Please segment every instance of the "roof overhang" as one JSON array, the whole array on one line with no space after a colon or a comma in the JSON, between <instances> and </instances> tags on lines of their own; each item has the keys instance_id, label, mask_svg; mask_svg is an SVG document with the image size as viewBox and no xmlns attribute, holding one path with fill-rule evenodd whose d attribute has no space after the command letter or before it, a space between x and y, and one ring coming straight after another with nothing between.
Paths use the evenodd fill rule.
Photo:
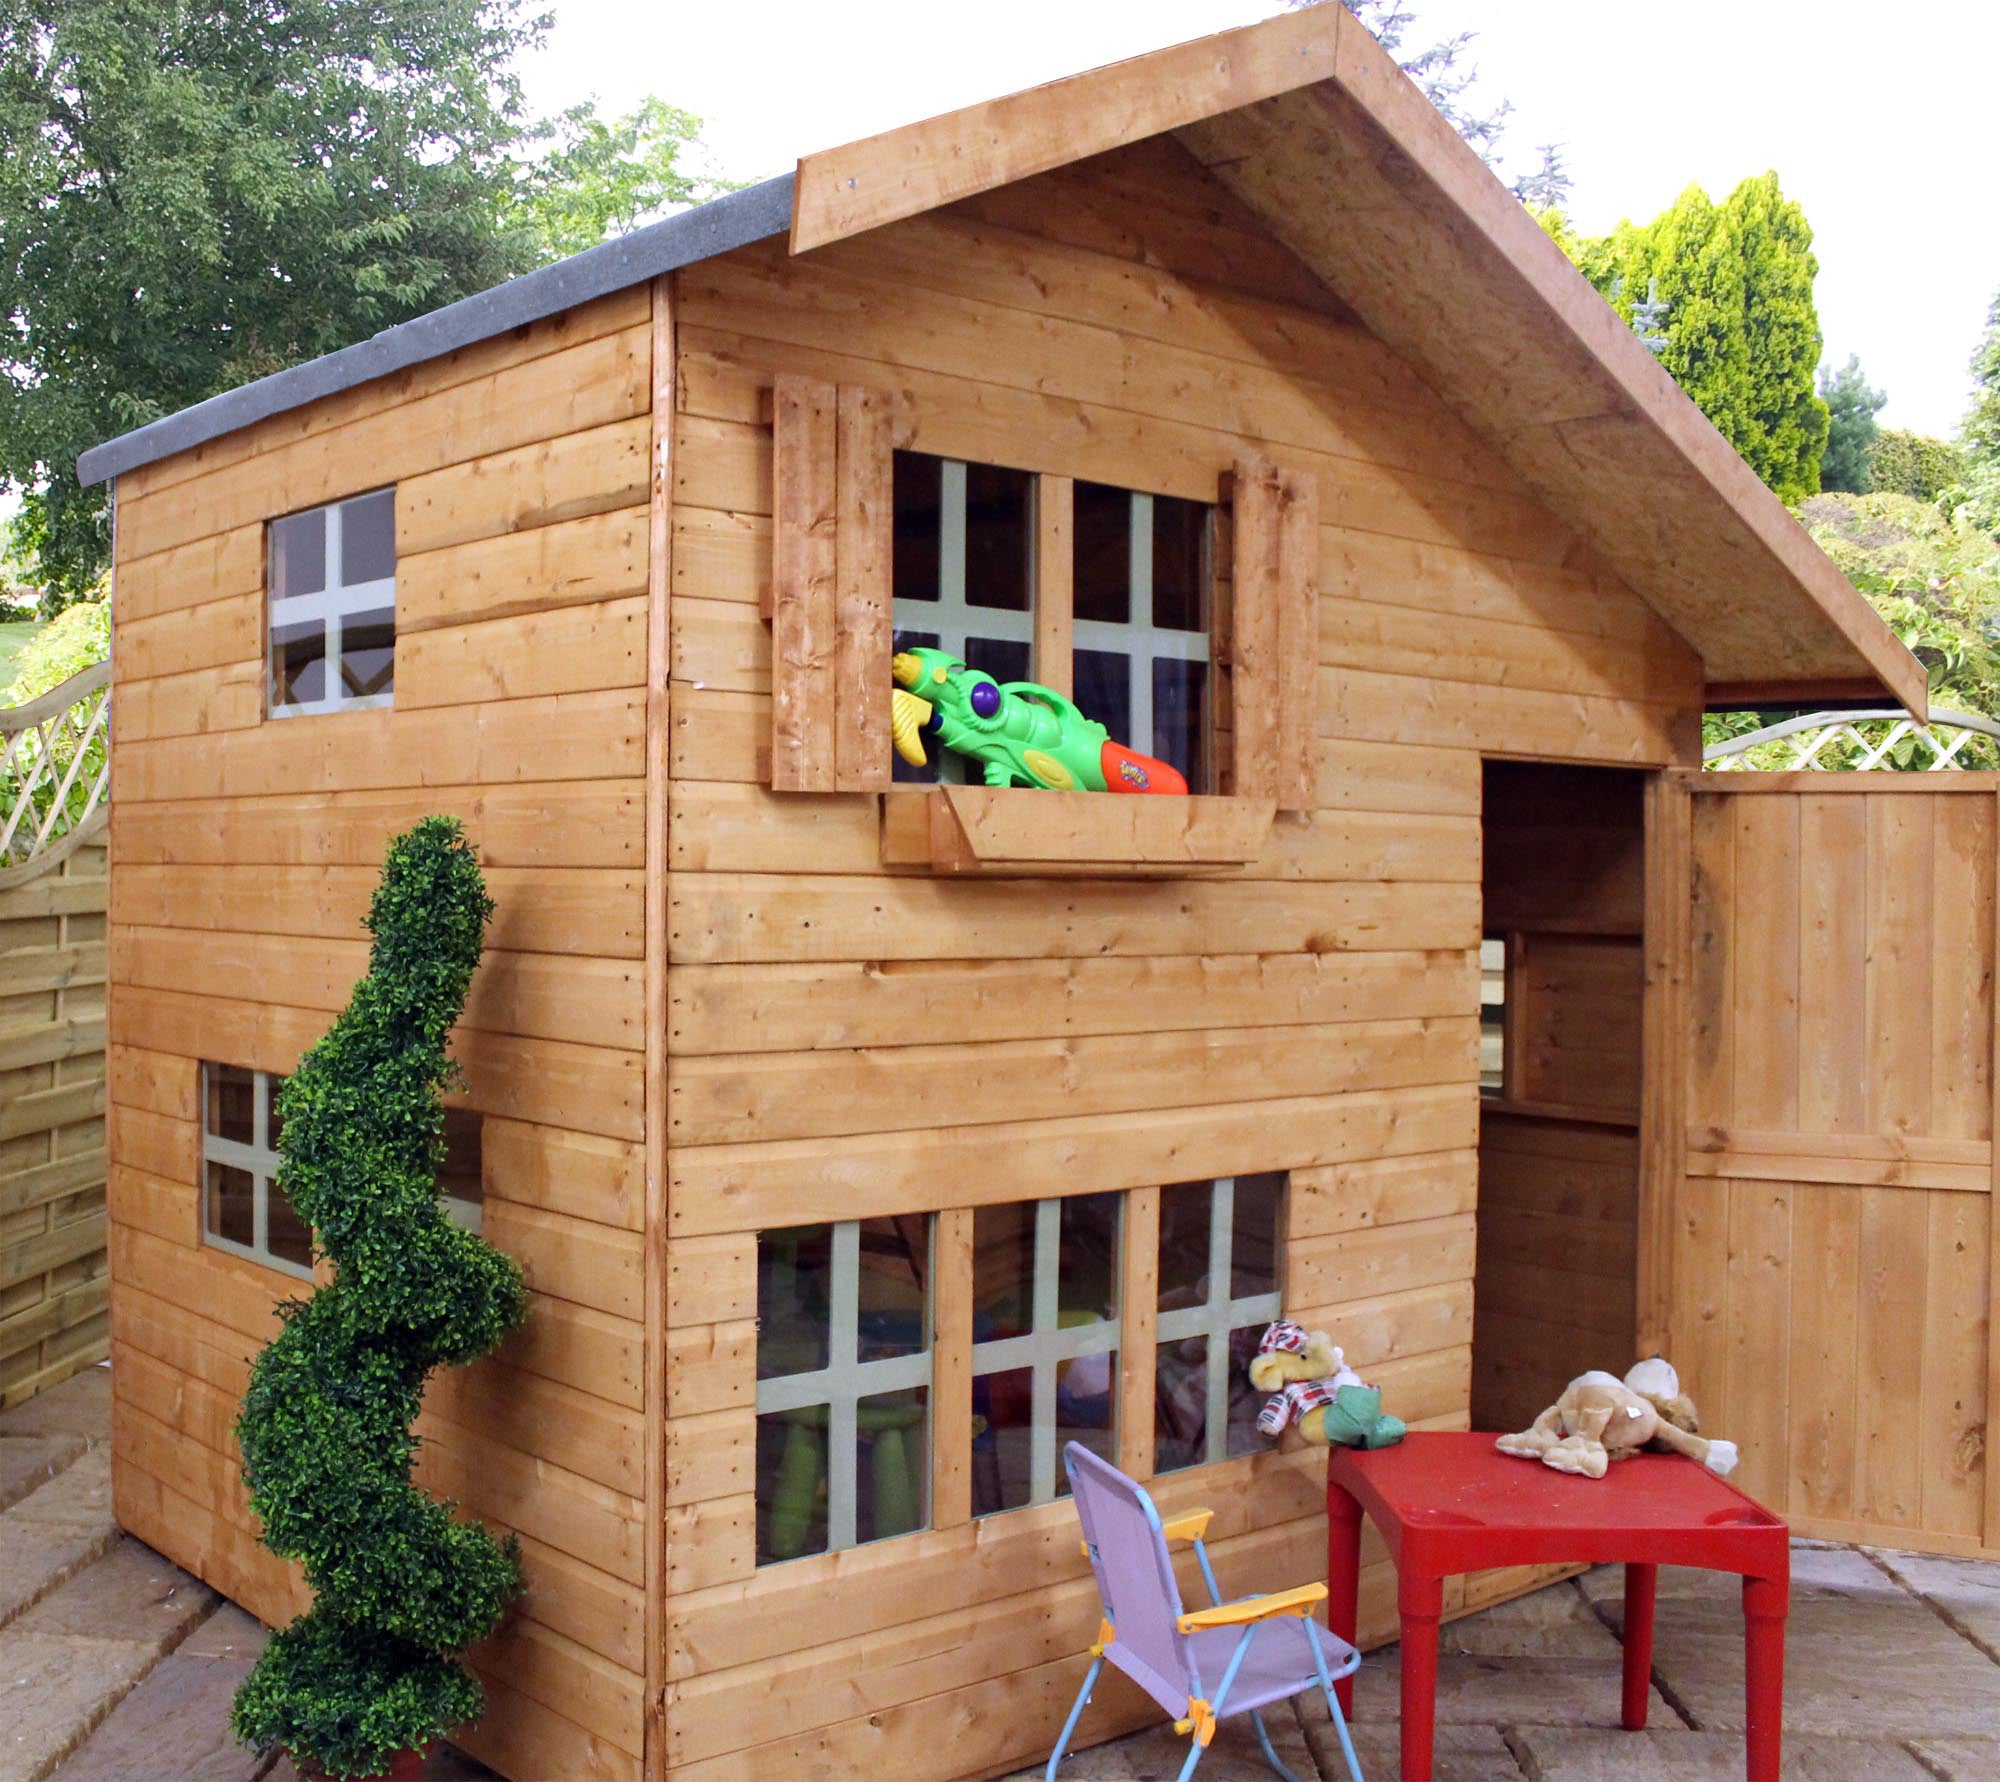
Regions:
<instances>
[{"instance_id":1,"label":"roof overhang","mask_svg":"<svg viewBox=\"0 0 2000 1782\"><path fill-rule=\"evenodd\" d=\"M1149 136L1172 133L1497 452L1529 488L1698 652L1711 683L1886 693L1921 717L1928 689L1921 665L1510 194L1345 8L1327 3L979 105L801 160L795 184L791 244L795 254Z\"/></svg>"}]
</instances>

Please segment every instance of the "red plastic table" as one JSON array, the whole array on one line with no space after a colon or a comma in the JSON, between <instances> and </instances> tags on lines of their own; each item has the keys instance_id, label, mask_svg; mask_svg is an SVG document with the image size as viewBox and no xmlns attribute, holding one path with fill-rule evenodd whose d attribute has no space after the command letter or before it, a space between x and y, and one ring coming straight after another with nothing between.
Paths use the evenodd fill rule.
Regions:
<instances>
[{"instance_id":1,"label":"red plastic table","mask_svg":"<svg viewBox=\"0 0 2000 1782\"><path fill-rule=\"evenodd\" d=\"M1601 1481L1561 1474L1535 1461L1499 1454L1487 1432L1419 1432L1383 1451L1328 1450L1329 1625L1349 1642L1356 1638L1362 1514L1376 1522L1397 1567L1401 1631L1401 1753L1403 1782L1431 1782L1439 1625L1444 1577L1477 1570L1531 1564L1623 1562L1626 1566L1622 1720L1628 1730L1645 1727L1658 1567L1661 1563L1741 1573L1746 1631L1747 1773L1750 1782L1777 1782L1781 1747L1784 1635L1789 1595L1789 1532L1785 1523L1734 1487L1684 1457L1649 1453L1615 1463ZM1352 1678L1337 1685L1344 1710L1352 1711Z\"/></svg>"}]
</instances>

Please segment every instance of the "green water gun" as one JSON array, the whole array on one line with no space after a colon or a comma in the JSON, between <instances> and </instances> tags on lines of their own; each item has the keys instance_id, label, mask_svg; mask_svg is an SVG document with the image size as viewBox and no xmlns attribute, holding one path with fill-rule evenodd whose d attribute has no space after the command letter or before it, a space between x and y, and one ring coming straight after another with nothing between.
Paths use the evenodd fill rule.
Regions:
<instances>
[{"instance_id":1,"label":"green water gun","mask_svg":"<svg viewBox=\"0 0 2000 1782\"><path fill-rule=\"evenodd\" d=\"M927 765L924 737L980 763L986 785L1144 794L1187 794L1186 780L1172 765L1137 753L1110 738L1104 726L1088 718L1066 697L1034 682L1000 683L942 650L914 647L893 657L892 734L898 755L913 766Z\"/></svg>"}]
</instances>

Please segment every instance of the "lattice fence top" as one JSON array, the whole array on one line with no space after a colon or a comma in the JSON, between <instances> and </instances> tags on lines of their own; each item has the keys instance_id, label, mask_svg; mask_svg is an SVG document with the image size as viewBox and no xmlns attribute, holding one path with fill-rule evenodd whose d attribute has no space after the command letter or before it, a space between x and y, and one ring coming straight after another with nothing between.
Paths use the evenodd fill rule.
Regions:
<instances>
[{"instance_id":1,"label":"lattice fence top","mask_svg":"<svg viewBox=\"0 0 2000 1782\"><path fill-rule=\"evenodd\" d=\"M102 828L108 819L109 780L110 666L108 660L86 668L48 692L20 706L0 709L0 890L50 870Z\"/></svg>"},{"instance_id":2,"label":"lattice fence top","mask_svg":"<svg viewBox=\"0 0 2000 1782\"><path fill-rule=\"evenodd\" d=\"M1712 771L1935 771L1993 767L2000 744L2000 723L1979 714L1934 709L1927 723L1920 723L1898 707L1843 712L1825 711L1802 715L1708 747L1704 752L1704 766Z\"/></svg>"}]
</instances>

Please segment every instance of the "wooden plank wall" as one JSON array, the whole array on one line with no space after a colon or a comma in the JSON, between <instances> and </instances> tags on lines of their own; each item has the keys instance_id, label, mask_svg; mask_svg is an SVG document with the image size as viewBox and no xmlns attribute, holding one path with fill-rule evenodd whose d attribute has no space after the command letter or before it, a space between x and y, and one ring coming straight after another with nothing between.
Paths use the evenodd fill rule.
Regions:
<instances>
[{"instance_id":1,"label":"wooden plank wall","mask_svg":"<svg viewBox=\"0 0 2000 1782\"><path fill-rule=\"evenodd\" d=\"M108 1344L105 1232L105 849L89 845L44 875L0 893L0 1406L12 1405L105 1356Z\"/></svg>"},{"instance_id":2,"label":"wooden plank wall","mask_svg":"<svg viewBox=\"0 0 2000 1782\"><path fill-rule=\"evenodd\" d=\"M1814 1536L2000 1556L2000 1510L1988 1461L1995 1405L1991 1376L1996 775L1749 775L1693 782L1693 953L1690 976L1687 1172L1673 1226L1670 1352L1697 1387L1706 1429L1742 1446L1741 1482Z\"/></svg>"},{"instance_id":3,"label":"wooden plank wall","mask_svg":"<svg viewBox=\"0 0 2000 1782\"><path fill-rule=\"evenodd\" d=\"M754 1568L754 1232L760 1227L1279 1167L1293 1170L1285 1288L1292 1312L1326 1328L1418 1424L1464 1427L1469 1393L1476 1165L1481 752L1643 764L1693 758L1700 690L1695 661L1632 594L1600 569L1450 414L1173 145L1150 143L790 262L771 244L678 273L679 370L674 451L670 1050L667 1760L674 1775L925 1773L946 1739L960 1773L1001 1772L1048 1749L1096 1620L1067 1505L1013 1512L827 1558ZM1316 475L1321 519L1316 794L1239 880L1131 884L886 877L879 868L876 798L767 793L769 731L770 385L783 372L895 392L899 444L1209 501L1231 462L1254 451ZM1218 1568L1237 1591L1315 1575L1325 1560L1317 1457L1285 1451L1162 1482L1162 1506L1213 1504ZM1096 1737L1133 1718L1132 1698L1107 1685L1086 1728ZM1369 1625L1387 1627L1387 1576L1374 1549ZM1467 1603L1510 1586L1475 1580Z\"/></svg>"},{"instance_id":4,"label":"wooden plank wall","mask_svg":"<svg viewBox=\"0 0 2000 1782\"><path fill-rule=\"evenodd\" d=\"M288 1279L199 1245L197 1062L205 1058L286 1073L343 1004L366 959L359 923L390 835L430 811L464 817L498 907L456 1046L483 1122L486 1235L523 1261L534 1293L530 1321L497 1358L437 1378L423 1421L422 1478L523 1542L529 1595L506 1633L477 1654L491 1707L465 1742L509 1773L623 1779L641 1770L644 1650L642 1355L645 803L643 758L651 367L649 291L640 287L306 408L125 477L118 492L110 1113L118 1514L125 1526L268 1619L283 1619L303 1601L298 1582L256 1545L231 1432L237 1399ZM262 721L263 525L272 515L396 483L399 627L394 710Z\"/></svg>"},{"instance_id":5,"label":"wooden plank wall","mask_svg":"<svg viewBox=\"0 0 2000 1782\"><path fill-rule=\"evenodd\" d=\"M1591 1366L1621 1374L1634 1358L1643 971L1640 948L1644 909L1643 781L1623 770L1495 762L1485 772L1484 881L1487 933L1505 935L1508 947L1504 1093L1482 1104L1472 1411L1479 1428L1524 1429L1574 1375Z\"/></svg>"}]
</instances>

